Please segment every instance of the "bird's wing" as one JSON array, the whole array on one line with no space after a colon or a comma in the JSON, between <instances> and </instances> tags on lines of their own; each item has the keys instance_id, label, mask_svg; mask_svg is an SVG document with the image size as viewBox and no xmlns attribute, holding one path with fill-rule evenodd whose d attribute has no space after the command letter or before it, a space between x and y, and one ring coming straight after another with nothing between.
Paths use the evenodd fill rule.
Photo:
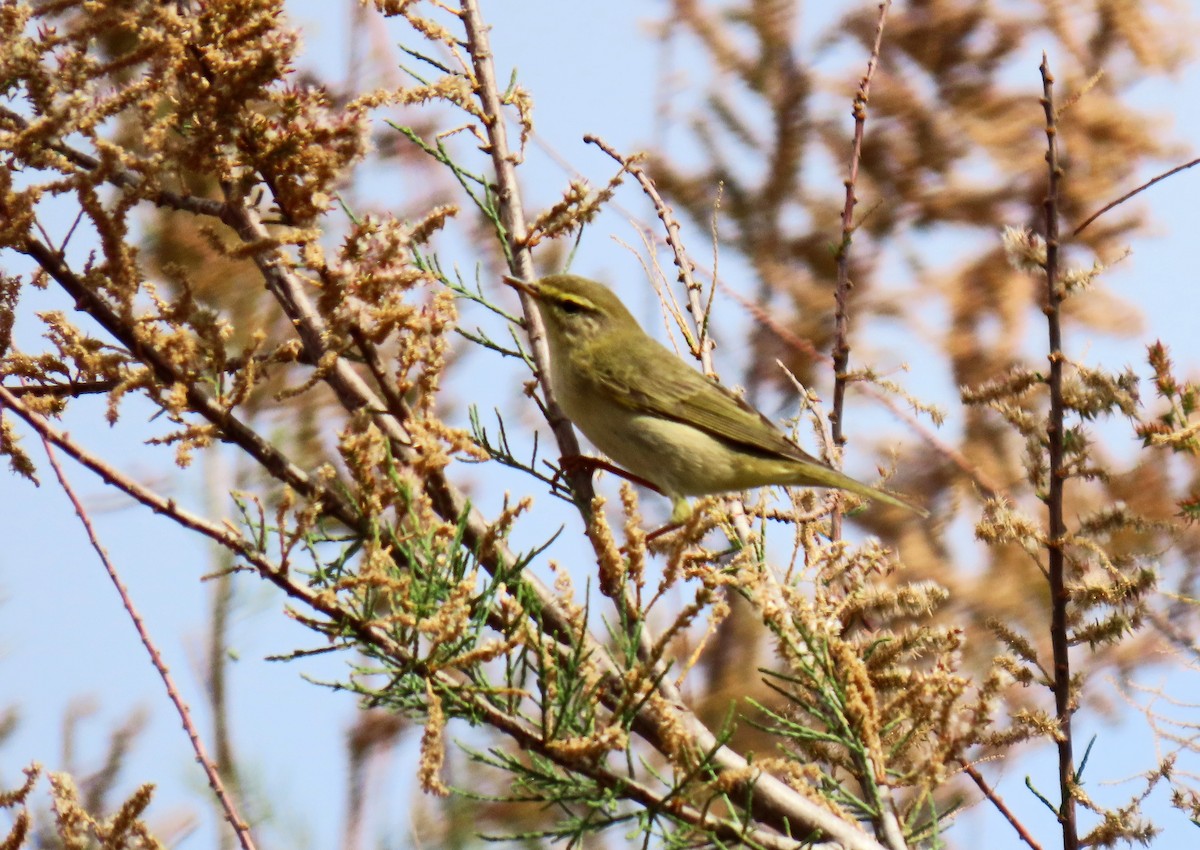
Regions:
<instances>
[{"instance_id":1,"label":"bird's wing","mask_svg":"<svg viewBox=\"0 0 1200 850\"><path fill-rule=\"evenodd\" d=\"M656 350L651 357L644 358L644 362L653 363L654 367L638 374L635 383L626 372L602 367L590 376L598 383L598 389L630 409L688 424L719 438L756 450L822 466L827 465L805 452L782 434L766 417L722 386L688 366L671 352L654 341L646 339ZM624 359L619 354L614 357L598 357L592 362L619 363Z\"/></svg>"}]
</instances>

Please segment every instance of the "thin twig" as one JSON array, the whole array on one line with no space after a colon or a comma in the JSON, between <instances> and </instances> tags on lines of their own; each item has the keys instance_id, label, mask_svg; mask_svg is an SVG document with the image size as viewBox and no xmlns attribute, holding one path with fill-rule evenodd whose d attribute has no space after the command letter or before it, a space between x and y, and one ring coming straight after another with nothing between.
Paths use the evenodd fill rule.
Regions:
<instances>
[{"instance_id":1,"label":"thin twig","mask_svg":"<svg viewBox=\"0 0 1200 850\"><path fill-rule=\"evenodd\" d=\"M1074 229L1073 236L1077 236L1087 227L1099 217L1157 183L1170 177L1175 174L1200 164L1200 157L1191 161L1173 168L1149 180L1138 187L1106 205L1091 215Z\"/></svg>"},{"instance_id":2,"label":"thin twig","mask_svg":"<svg viewBox=\"0 0 1200 850\"><path fill-rule=\"evenodd\" d=\"M701 299L701 287L692 274L695 267L687 255L679 234L681 227L677 219L636 157L625 157L601 138L590 134L584 136L584 143L593 144L621 164L623 168L635 178L651 201L666 230L666 239L673 253L679 281L684 284L697 338L695 354L699 359L705 374L711 376L715 375L711 354L713 342L707 331L707 313Z\"/></svg>"},{"instance_id":3,"label":"thin twig","mask_svg":"<svg viewBox=\"0 0 1200 850\"><path fill-rule=\"evenodd\" d=\"M1046 123L1048 178L1048 190L1043 204L1046 230L1046 314L1048 323L1050 412L1047 424L1049 459L1049 491L1047 499L1049 534L1047 544L1051 615L1051 639L1054 667L1055 714L1060 733L1057 740L1059 782L1061 801L1058 815L1063 835L1063 850L1079 850L1076 817L1072 725L1073 708L1069 646L1065 553L1067 531L1064 516L1064 489L1066 474L1064 467L1065 405L1063 391L1063 361L1061 322L1061 304L1063 297L1058 280L1059 244L1058 204L1062 174L1059 161L1057 119L1053 97L1053 77L1044 53L1040 69L1043 82L1042 104Z\"/></svg>"},{"instance_id":4,"label":"thin twig","mask_svg":"<svg viewBox=\"0 0 1200 850\"><path fill-rule=\"evenodd\" d=\"M180 717L184 729L201 766L230 826L234 831L243 850L255 850L255 845L247 824L241 817L236 804L222 782L217 766L209 756L191 716L190 709L178 691L169 670L148 631L113 563L99 540L88 513L69 482L58 460L51 440L48 435L42 433L42 441L49 463L81 522L91 544L118 593L120 600L164 685L168 696ZM7 407L16 397L6 390L0 390L0 399Z\"/></svg>"},{"instance_id":5,"label":"thin twig","mask_svg":"<svg viewBox=\"0 0 1200 850\"><path fill-rule=\"evenodd\" d=\"M852 113L855 123L851 155L845 187L841 238L837 252L837 283L835 293L835 333L832 354L834 374L834 386L830 418L834 445L841 449L845 444L844 427L844 412L848 365L850 356L848 302L853 283L850 278L850 249L855 228L854 210L858 200L855 193L861 158L871 83L880 55L884 28L890 0L880 2L873 46L866 68L853 103ZM840 539L842 514L839 506L831 516L831 538Z\"/></svg>"},{"instance_id":6,"label":"thin twig","mask_svg":"<svg viewBox=\"0 0 1200 850\"><path fill-rule=\"evenodd\" d=\"M883 35L891 0L883 0L879 5L873 44L866 68L853 102L852 113L855 122L851 156L845 186L841 238L837 252L837 283L835 291L835 330L832 354L834 377L832 408L830 413L832 441L839 450L845 445L844 427L845 395L848 382L849 346L849 295L853 285L850 275L850 248L855 228L854 210L858 200L855 193L861 159L871 82L880 57ZM906 844L890 788L884 783L872 782L867 788L875 794L877 815L874 820L877 835L893 850L905 850ZM842 528L842 512L839 500L830 516L830 536L832 540L840 540ZM874 765L880 777L886 774L882 765Z\"/></svg>"},{"instance_id":7,"label":"thin twig","mask_svg":"<svg viewBox=\"0 0 1200 850\"><path fill-rule=\"evenodd\" d=\"M1041 846L1037 843L999 796L988 784L980 772L973 765L963 760L961 764L965 772L972 780L984 795L1010 824L1017 833L1019 838L1025 842L1032 850L1042 850Z\"/></svg>"},{"instance_id":8,"label":"thin twig","mask_svg":"<svg viewBox=\"0 0 1200 850\"><path fill-rule=\"evenodd\" d=\"M66 383L41 385L33 384L14 386L3 385L5 389L17 397L81 397L86 395L110 392L118 386L118 381L111 379L109 380L83 381L71 381Z\"/></svg>"}]
</instances>

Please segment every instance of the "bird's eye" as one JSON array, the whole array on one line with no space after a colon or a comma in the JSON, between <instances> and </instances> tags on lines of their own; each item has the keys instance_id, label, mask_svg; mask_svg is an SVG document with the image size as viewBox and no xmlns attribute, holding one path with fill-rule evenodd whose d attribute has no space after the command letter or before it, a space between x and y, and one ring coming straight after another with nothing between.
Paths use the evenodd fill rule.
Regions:
<instances>
[{"instance_id":1,"label":"bird's eye","mask_svg":"<svg viewBox=\"0 0 1200 850\"><path fill-rule=\"evenodd\" d=\"M585 306L577 301L563 299L559 304L560 309L565 313L569 315L577 315L585 311Z\"/></svg>"}]
</instances>

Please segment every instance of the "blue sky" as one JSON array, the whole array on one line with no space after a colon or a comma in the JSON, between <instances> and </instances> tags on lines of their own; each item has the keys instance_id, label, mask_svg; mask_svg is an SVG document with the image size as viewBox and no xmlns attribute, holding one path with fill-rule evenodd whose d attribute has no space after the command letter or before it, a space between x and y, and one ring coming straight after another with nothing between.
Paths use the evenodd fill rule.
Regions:
<instances>
[{"instance_id":1,"label":"blue sky","mask_svg":"<svg viewBox=\"0 0 1200 850\"><path fill-rule=\"evenodd\" d=\"M14 785L21 767L36 759L53 769L64 768L62 724L69 707L89 700L95 709L81 724L72 765L85 773L98 767L107 733L136 710L147 711L147 727L131 753L120 786L126 793L145 780L160 786L150 819L160 825L200 817L179 847L211 847L212 812L200 808L203 779L140 645L67 502L44 469L42 488L0 475L0 683L0 708L13 704L21 714L17 733L0 747L0 785ZM345 671L340 660L326 657L295 664L267 663L265 656L318 643L309 633L279 615L280 597L253 580L241 580L231 640L239 658L231 667L234 733L249 781L273 807L274 832L264 845L324 848L338 845L345 759L342 735L351 722L352 702L301 678L334 679ZM611 171L602 154L579 141L584 133L597 132L623 151L633 151L653 136L656 102L644 83L656 74L656 56L644 36L645 22L661 5L619 0L603 3L530 2L483 4L493 24L493 47L503 70L515 63L536 100L539 135L597 183ZM208 728L199 669L206 638L208 586L197 581L210 567L211 552L194 537L106 492L94 478L68 464L68 473L97 518L99 534L122 573L202 726ZM1199 168L1157 186L1139 200L1154 211L1155 230L1131 245L1134 254L1102 284L1144 310L1146 328L1172 346L1178 363L1194 376L1200 357L1195 318L1200 312L1195 256L1195 203ZM203 510L207 492L226 475L219 463L202 462L188 475L178 474L169 450L142 448L141 441L160 430L131 403L118 431L97 430L102 401L83 400L63 425L97 451L123 459L127 470ZM304 64L338 78L344 70L344 11L354 3L289 2L288 8L305 33ZM1137 104L1154 113L1177 116L1170 135L1191 151L1200 135L1200 116L1189 106L1200 101L1200 70L1191 65L1177 78L1146 83L1136 93ZM410 740L376 782L383 805L367 831L368 839L391 835L390 847L405 843L414 749ZM593 276L615 280L642 275L637 263L609 234L633 243L633 229L612 214L585 241L574 268ZM1133 754L1146 754L1153 744L1131 724L1087 723L1101 736L1093 767L1096 777L1126 777ZM1013 804L1049 837L1048 824L1022 787L1027 770L1047 789L1053 787L1051 763L1039 756L1001 770L999 788ZM560 168L535 154L524 174L527 201L532 207L555 199L565 179ZM1020 846L1009 829L983 806L963 818L958 838L984 834L993 850ZM1088 347L1089 359L1111 366L1140 362L1149 333L1126 341L1104 340ZM53 291L31 295L22 310L71 307ZM708 237L700 233L690 244L699 263L709 261ZM804 33L819 33L823 9L805 12ZM732 334L723 356L736 362L739 346ZM620 201L650 219L629 192ZM737 274L737 261L721 259L724 274ZM1039 86L1035 65L1027 70L1031 92Z\"/></svg>"}]
</instances>

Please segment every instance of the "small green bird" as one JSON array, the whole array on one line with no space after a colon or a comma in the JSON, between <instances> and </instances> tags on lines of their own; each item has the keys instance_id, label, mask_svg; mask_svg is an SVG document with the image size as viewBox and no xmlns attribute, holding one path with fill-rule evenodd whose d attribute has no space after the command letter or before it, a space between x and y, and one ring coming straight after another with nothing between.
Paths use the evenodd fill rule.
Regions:
<instances>
[{"instance_id":1,"label":"small green bird","mask_svg":"<svg viewBox=\"0 0 1200 850\"><path fill-rule=\"evenodd\" d=\"M687 364L645 333L617 296L604 285L573 275L559 274L529 282L509 277L505 281L536 299L547 330L553 393L566 414L593 444L626 470L654 485L673 502L672 522L682 522L692 511L686 497L749 489L769 485L827 487L841 489L928 516L926 512L895 496L852 479L802 450L757 410Z\"/></svg>"}]
</instances>

